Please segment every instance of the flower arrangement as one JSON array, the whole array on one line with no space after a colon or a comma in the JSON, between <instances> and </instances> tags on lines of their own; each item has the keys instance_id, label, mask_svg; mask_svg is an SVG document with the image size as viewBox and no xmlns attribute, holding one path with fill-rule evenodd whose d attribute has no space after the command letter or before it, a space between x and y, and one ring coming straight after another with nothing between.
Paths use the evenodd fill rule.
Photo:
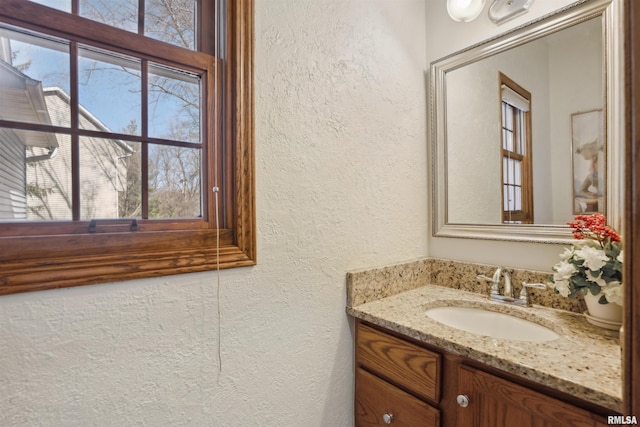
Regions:
<instances>
[{"instance_id":1,"label":"flower arrangement","mask_svg":"<svg viewBox=\"0 0 640 427\"><path fill-rule=\"evenodd\" d=\"M590 215L576 215L575 220L567 223L572 228L574 238L578 241L560 255L561 261L552 268L554 273L551 279L555 293L574 299L579 294L585 295L589 292L595 296L600 295L599 304L615 303L622 305L622 275L623 253L620 235L606 225L606 216L597 213Z\"/></svg>"}]
</instances>

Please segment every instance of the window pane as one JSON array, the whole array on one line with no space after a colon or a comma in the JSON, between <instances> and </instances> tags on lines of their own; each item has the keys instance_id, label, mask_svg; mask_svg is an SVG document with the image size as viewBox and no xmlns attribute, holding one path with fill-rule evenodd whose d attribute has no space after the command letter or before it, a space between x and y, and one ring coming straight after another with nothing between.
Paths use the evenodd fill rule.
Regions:
<instances>
[{"instance_id":1,"label":"window pane","mask_svg":"<svg viewBox=\"0 0 640 427\"><path fill-rule=\"evenodd\" d=\"M132 32L138 33L138 0L79 0L79 12L80 16L118 28Z\"/></svg>"},{"instance_id":2,"label":"window pane","mask_svg":"<svg viewBox=\"0 0 640 427\"><path fill-rule=\"evenodd\" d=\"M512 184L516 184L516 168L517 160L511 159L510 158L509 171L509 182Z\"/></svg>"},{"instance_id":3,"label":"window pane","mask_svg":"<svg viewBox=\"0 0 640 427\"><path fill-rule=\"evenodd\" d=\"M514 190L512 186L508 186L508 206L507 210L512 211L514 210Z\"/></svg>"},{"instance_id":4,"label":"window pane","mask_svg":"<svg viewBox=\"0 0 640 427\"><path fill-rule=\"evenodd\" d=\"M508 185L503 185L503 210L508 212L509 208L508 188Z\"/></svg>"},{"instance_id":5,"label":"window pane","mask_svg":"<svg viewBox=\"0 0 640 427\"><path fill-rule=\"evenodd\" d=\"M79 62L79 100L81 108L79 110L79 124L82 129L105 131L129 134L140 135L141 109L141 76L139 60L95 49L81 48Z\"/></svg>"},{"instance_id":6,"label":"window pane","mask_svg":"<svg viewBox=\"0 0 640 427\"><path fill-rule=\"evenodd\" d=\"M57 135L59 146L56 152L55 147L47 148L31 147L27 151L27 164L28 220L70 220L72 216L71 151L71 138L67 135Z\"/></svg>"},{"instance_id":7,"label":"window pane","mask_svg":"<svg viewBox=\"0 0 640 427\"><path fill-rule=\"evenodd\" d=\"M201 149L158 145L149 145L149 218L181 218L202 216L201 174Z\"/></svg>"},{"instance_id":8,"label":"window pane","mask_svg":"<svg viewBox=\"0 0 640 427\"><path fill-rule=\"evenodd\" d=\"M513 173L514 173L513 180L513 184L521 186L522 184L522 179L521 161L515 160L513 160L513 166L514 168Z\"/></svg>"},{"instance_id":9,"label":"window pane","mask_svg":"<svg viewBox=\"0 0 640 427\"><path fill-rule=\"evenodd\" d=\"M508 184L508 157L503 157L502 174L503 183Z\"/></svg>"},{"instance_id":10,"label":"window pane","mask_svg":"<svg viewBox=\"0 0 640 427\"><path fill-rule=\"evenodd\" d=\"M504 137L503 144L505 149L509 151L513 151L514 148L513 133L509 131L504 131Z\"/></svg>"},{"instance_id":11,"label":"window pane","mask_svg":"<svg viewBox=\"0 0 640 427\"><path fill-rule=\"evenodd\" d=\"M201 142L200 128L201 108L200 78L194 74L167 67L163 67L156 64L151 64L149 80L149 136L158 138L197 143Z\"/></svg>"},{"instance_id":12,"label":"window pane","mask_svg":"<svg viewBox=\"0 0 640 427\"><path fill-rule=\"evenodd\" d=\"M0 116L7 120L69 127L70 112L68 98L70 82L69 73L69 48L67 42L32 32L23 31L16 28L0 27L0 40L6 39L9 52L5 57L12 63L0 61Z\"/></svg>"},{"instance_id":13,"label":"window pane","mask_svg":"<svg viewBox=\"0 0 640 427\"><path fill-rule=\"evenodd\" d=\"M196 0L146 0L145 5L145 35L149 37L175 45L193 50L196 48L195 43L195 22Z\"/></svg>"},{"instance_id":14,"label":"window pane","mask_svg":"<svg viewBox=\"0 0 640 427\"><path fill-rule=\"evenodd\" d=\"M520 154L526 154L525 151L524 137L525 137L524 121L523 112L518 109L517 119L516 124L517 122L517 130L516 128L517 136L517 143L516 152Z\"/></svg>"},{"instance_id":15,"label":"window pane","mask_svg":"<svg viewBox=\"0 0 640 427\"><path fill-rule=\"evenodd\" d=\"M71 160L70 137L66 135L0 128L0 220L71 220Z\"/></svg>"},{"instance_id":16,"label":"window pane","mask_svg":"<svg viewBox=\"0 0 640 427\"><path fill-rule=\"evenodd\" d=\"M126 145L133 151L125 150L124 154L118 157L115 167L118 171L116 175L118 179L116 183L116 187L118 192L118 218L142 218L142 178L141 155L141 144L132 142L126 142Z\"/></svg>"},{"instance_id":17,"label":"window pane","mask_svg":"<svg viewBox=\"0 0 640 427\"><path fill-rule=\"evenodd\" d=\"M522 210L522 191L521 187L514 187L514 202L513 207L514 205L514 210Z\"/></svg>"},{"instance_id":18,"label":"window pane","mask_svg":"<svg viewBox=\"0 0 640 427\"><path fill-rule=\"evenodd\" d=\"M80 137L80 201L81 219L86 220L97 218L120 218L120 197L130 179L134 180L133 173L131 178L129 177L126 159L136 154L136 147L129 143L120 140L89 137Z\"/></svg>"},{"instance_id":19,"label":"window pane","mask_svg":"<svg viewBox=\"0 0 640 427\"><path fill-rule=\"evenodd\" d=\"M36 3L50 7L69 13L71 13L71 0L30 0L34 3Z\"/></svg>"},{"instance_id":20,"label":"window pane","mask_svg":"<svg viewBox=\"0 0 640 427\"><path fill-rule=\"evenodd\" d=\"M505 127L510 130L514 129L513 107L509 106L506 107Z\"/></svg>"}]
</instances>

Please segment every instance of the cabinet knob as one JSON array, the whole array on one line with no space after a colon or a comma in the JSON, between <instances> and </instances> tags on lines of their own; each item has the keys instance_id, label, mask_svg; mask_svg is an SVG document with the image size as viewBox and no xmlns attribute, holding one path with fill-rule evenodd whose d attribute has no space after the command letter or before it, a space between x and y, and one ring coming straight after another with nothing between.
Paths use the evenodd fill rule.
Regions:
<instances>
[{"instance_id":1,"label":"cabinet knob","mask_svg":"<svg viewBox=\"0 0 640 427\"><path fill-rule=\"evenodd\" d=\"M393 421L394 417L392 413L385 413L382 417L385 424L391 424Z\"/></svg>"},{"instance_id":2,"label":"cabinet knob","mask_svg":"<svg viewBox=\"0 0 640 427\"><path fill-rule=\"evenodd\" d=\"M470 401L468 396L463 394L456 396L456 400L459 406L463 407L467 407L469 405Z\"/></svg>"}]
</instances>

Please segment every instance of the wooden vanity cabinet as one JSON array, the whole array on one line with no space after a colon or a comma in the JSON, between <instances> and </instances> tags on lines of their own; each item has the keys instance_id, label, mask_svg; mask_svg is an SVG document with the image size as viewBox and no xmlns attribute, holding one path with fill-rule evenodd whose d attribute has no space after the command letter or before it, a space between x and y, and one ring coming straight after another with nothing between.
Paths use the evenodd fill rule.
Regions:
<instances>
[{"instance_id":1,"label":"wooden vanity cabinet","mask_svg":"<svg viewBox=\"0 0 640 427\"><path fill-rule=\"evenodd\" d=\"M357 319L356 325L355 408L355 426L382 426L471 427L603 427L607 425L603 410L596 413L590 410L596 407L566 395L559 392L553 393L541 386L459 356L452 355L442 350L433 349L414 340Z\"/></svg>"},{"instance_id":2,"label":"wooden vanity cabinet","mask_svg":"<svg viewBox=\"0 0 640 427\"><path fill-rule=\"evenodd\" d=\"M418 426L433 427L439 427L439 410L388 382L361 368L357 368L356 377L355 426L379 426L387 424L395 426L412 427Z\"/></svg>"},{"instance_id":3,"label":"wooden vanity cabinet","mask_svg":"<svg viewBox=\"0 0 640 427\"><path fill-rule=\"evenodd\" d=\"M462 364L458 371L458 392L463 402L468 401L468 407L457 406L457 427L505 427L509 426L528 427L603 427L607 425L604 419L586 410L488 373Z\"/></svg>"},{"instance_id":4,"label":"wooden vanity cabinet","mask_svg":"<svg viewBox=\"0 0 640 427\"><path fill-rule=\"evenodd\" d=\"M357 321L356 338L355 410L355 427L388 425L414 427L440 427L440 411L436 406L440 397L441 367L441 356L416 344L384 332Z\"/></svg>"}]
</instances>

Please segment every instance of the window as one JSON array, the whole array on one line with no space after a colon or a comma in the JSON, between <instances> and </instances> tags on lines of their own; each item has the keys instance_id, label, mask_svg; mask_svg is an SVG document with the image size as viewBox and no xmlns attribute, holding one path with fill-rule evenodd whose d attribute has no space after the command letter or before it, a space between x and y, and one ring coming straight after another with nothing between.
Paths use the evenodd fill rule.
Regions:
<instances>
[{"instance_id":1,"label":"window","mask_svg":"<svg viewBox=\"0 0 640 427\"><path fill-rule=\"evenodd\" d=\"M533 201L531 139L531 114L530 110L531 100L531 94L501 72L500 77L501 107L501 141L502 163L502 192L503 198L502 219L503 223L533 223Z\"/></svg>"},{"instance_id":2,"label":"window","mask_svg":"<svg viewBox=\"0 0 640 427\"><path fill-rule=\"evenodd\" d=\"M252 0L227 1L221 0L0 0L0 163L0 264L0 294L157 276L255 264L255 226L253 196Z\"/></svg>"}]
</instances>

